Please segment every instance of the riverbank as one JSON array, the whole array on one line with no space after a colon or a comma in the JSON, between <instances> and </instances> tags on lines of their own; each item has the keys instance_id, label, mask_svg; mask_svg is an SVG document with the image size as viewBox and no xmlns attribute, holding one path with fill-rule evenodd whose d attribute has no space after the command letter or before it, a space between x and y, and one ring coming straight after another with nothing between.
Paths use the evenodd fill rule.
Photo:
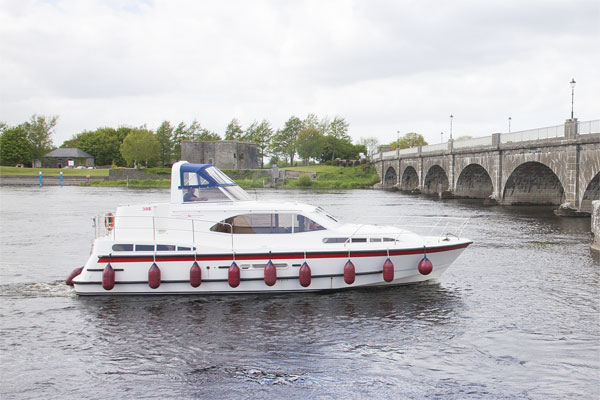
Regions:
<instances>
[{"instance_id":1,"label":"riverbank","mask_svg":"<svg viewBox=\"0 0 600 400\"><path fill-rule=\"evenodd\" d=\"M351 167L319 165L296 167L281 169L276 184L272 179L272 173L270 169L256 170L225 170L224 172L245 189L270 187L293 189L353 189L369 187L379 182L379 176L372 166L365 164ZM44 185L60 185L60 172L63 172L63 185L73 185L117 187L164 188L170 186L170 179L167 169L134 170L130 169L98 169L86 170L45 168L41 169L6 167L0 167L0 185L18 185L22 186L39 185L39 171L41 171Z\"/></svg>"}]
</instances>

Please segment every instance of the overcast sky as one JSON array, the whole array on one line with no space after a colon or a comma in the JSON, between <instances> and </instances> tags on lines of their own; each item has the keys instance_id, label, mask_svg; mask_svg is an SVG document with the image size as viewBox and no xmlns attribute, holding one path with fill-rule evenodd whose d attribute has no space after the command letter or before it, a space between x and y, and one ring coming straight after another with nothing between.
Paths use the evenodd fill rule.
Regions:
<instances>
[{"instance_id":1,"label":"overcast sky","mask_svg":"<svg viewBox=\"0 0 600 400\"><path fill-rule=\"evenodd\" d=\"M398 1L290 1L111 0L99 1L69 0L0 0L0 120L14 126L36 114L60 116L53 141L57 146L76 133L104 126L146 126L154 129L164 120L189 123L197 119L203 127L221 134L234 116L245 127L255 120L267 119L278 130L292 114L303 119L309 112L321 117L344 117L350 124L349 133L356 142L360 137L375 137L385 144L408 132L420 132L430 144L447 140L453 113L453 135L483 136L508 130L508 116L512 117L512 131L562 124L571 113L571 78L575 78L575 115L581 122L600 118L600 0Z\"/></svg>"}]
</instances>

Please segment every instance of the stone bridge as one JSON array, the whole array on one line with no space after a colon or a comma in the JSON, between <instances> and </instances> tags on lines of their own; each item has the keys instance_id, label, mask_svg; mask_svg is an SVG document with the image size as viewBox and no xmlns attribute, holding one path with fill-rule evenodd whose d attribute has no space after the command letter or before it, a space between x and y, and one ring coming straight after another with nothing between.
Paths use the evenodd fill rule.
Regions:
<instances>
[{"instance_id":1,"label":"stone bridge","mask_svg":"<svg viewBox=\"0 0 600 400\"><path fill-rule=\"evenodd\" d=\"M372 162L381 177L380 187L395 188L404 191L436 195L443 197L482 198L505 205L520 204L537 204L560 205L562 210L587 213L591 212L591 200L600 200L600 120L580 122L575 118L567 120L564 125L510 133L497 133L490 136L407 149L383 151L372 156Z\"/></svg>"}]
</instances>

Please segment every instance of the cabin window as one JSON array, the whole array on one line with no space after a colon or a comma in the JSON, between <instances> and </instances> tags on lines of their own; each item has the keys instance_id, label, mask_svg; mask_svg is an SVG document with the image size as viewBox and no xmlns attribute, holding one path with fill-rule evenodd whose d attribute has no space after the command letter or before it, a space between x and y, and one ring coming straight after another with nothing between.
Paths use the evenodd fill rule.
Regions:
<instances>
[{"instance_id":1,"label":"cabin window","mask_svg":"<svg viewBox=\"0 0 600 400\"><path fill-rule=\"evenodd\" d=\"M133 244L115 244L112 246L112 250L115 251L133 251Z\"/></svg>"},{"instance_id":2,"label":"cabin window","mask_svg":"<svg viewBox=\"0 0 600 400\"><path fill-rule=\"evenodd\" d=\"M154 245L136 245L135 247L135 251L154 251Z\"/></svg>"},{"instance_id":3,"label":"cabin window","mask_svg":"<svg viewBox=\"0 0 600 400\"><path fill-rule=\"evenodd\" d=\"M344 243L348 241L350 239L348 238L339 237L337 238L324 238L323 241L325 243Z\"/></svg>"},{"instance_id":4,"label":"cabin window","mask_svg":"<svg viewBox=\"0 0 600 400\"><path fill-rule=\"evenodd\" d=\"M235 216L227 219L211 227L211 231L226 233L231 233L232 229L234 234L271 234L292 233L293 226L292 224L293 214L282 214L261 213L257 214L248 214Z\"/></svg>"},{"instance_id":5,"label":"cabin window","mask_svg":"<svg viewBox=\"0 0 600 400\"><path fill-rule=\"evenodd\" d=\"M174 245L163 245L159 244L158 246L157 244L157 251L174 251L176 250L176 246Z\"/></svg>"},{"instance_id":6,"label":"cabin window","mask_svg":"<svg viewBox=\"0 0 600 400\"><path fill-rule=\"evenodd\" d=\"M324 230L325 228L311 219L302 215L298 214L295 219L294 224L295 222L294 229L294 233L303 232L308 232L313 231Z\"/></svg>"},{"instance_id":7,"label":"cabin window","mask_svg":"<svg viewBox=\"0 0 600 400\"><path fill-rule=\"evenodd\" d=\"M177 249L179 251L189 251L191 250L190 247L184 247L178 246Z\"/></svg>"},{"instance_id":8,"label":"cabin window","mask_svg":"<svg viewBox=\"0 0 600 400\"><path fill-rule=\"evenodd\" d=\"M232 228L234 234L278 234L308 232L326 229L311 219L302 215L296 214L258 213L256 214L248 214L232 217L218 223L211 227L211 231L225 233L232 233Z\"/></svg>"}]
</instances>

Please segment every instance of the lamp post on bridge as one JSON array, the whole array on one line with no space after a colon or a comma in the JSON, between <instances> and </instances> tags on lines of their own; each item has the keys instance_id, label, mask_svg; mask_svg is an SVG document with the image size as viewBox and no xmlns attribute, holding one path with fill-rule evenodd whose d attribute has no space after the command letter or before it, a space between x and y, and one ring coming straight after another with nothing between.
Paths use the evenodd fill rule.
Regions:
<instances>
[{"instance_id":1,"label":"lamp post on bridge","mask_svg":"<svg viewBox=\"0 0 600 400\"><path fill-rule=\"evenodd\" d=\"M450 136L449 140L452 140L452 129L453 115L451 114L449 118L450 118Z\"/></svg>"},{"instance_id":2,"label":"lamp post on bridge","mask_svg":"<svg viewBox=\"0 0 600 400\"><path fill-rule=\"evenodd\" d=\"M573 119L574 115L573 111L574 99L574 90L576 83L576 82L573 77L572 80L570 83L572 90L572 100L571 115L571 119Z\"/></svg>"},{"instance_id":3,"label":"lamp post on bridge","mask_svg":"<svg viewBox=\"0 0 600 400\"><path fill-rule=\"evenodd\" d=\"M441 137L441 143L443 143L443 132L440 133Z\"/></svg>"},{"instance_id":4,"label":"lamp post on bridge","mask_svg":"<svg viewBox=\"0 0 600 400\"><path fill-rule=\"evenodd\" d=\"M509 115L508 120L508 131L510 134L511 130L511 121L512 119Z\"/></svg>"}]
</instances>

